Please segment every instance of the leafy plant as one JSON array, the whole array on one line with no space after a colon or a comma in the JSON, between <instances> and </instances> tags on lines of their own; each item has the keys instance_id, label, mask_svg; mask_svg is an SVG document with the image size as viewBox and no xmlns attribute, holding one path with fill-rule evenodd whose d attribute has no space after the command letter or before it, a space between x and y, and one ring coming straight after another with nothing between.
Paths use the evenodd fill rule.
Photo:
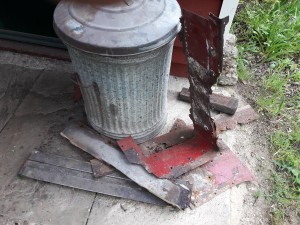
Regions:
<instances>
[{"instance_id":1,"label":"leafy plant","mask_svg":"<svg viewBox=\"0 0 300 225\"><path fill-rule=\"evenodd\" d=\"M260 94L257 103L261 110L265 111L271 120L269 124L276 124L277 129L270 136L274 165L275 169L272 175L273 186L270 192L267 196L271 203L272 220L273 224L282 224L288 215L289 210L296 212L300 219L300 104L300 68L299 64L300 50L300 0L266 0L262 1L243 1L244 8L236 17L234 25L234 30L238 38L238 47L239 51L238 68L240 79L244 79L245 75L256 85L260 87ZM263 68L264 73L255 74L255 68ZM251 74L246 70L252 70Z\"/></svg>"}]
</instances>

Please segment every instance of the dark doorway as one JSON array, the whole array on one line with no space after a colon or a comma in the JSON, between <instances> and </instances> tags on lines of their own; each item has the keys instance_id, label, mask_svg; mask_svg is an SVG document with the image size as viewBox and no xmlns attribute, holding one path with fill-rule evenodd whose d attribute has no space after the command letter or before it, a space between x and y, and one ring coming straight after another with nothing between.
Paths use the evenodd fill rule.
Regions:
<instances>
[{"instance_id":1,"label":"dark doorway","mask_svg":"<svg viewBox=\"0 0 300 225\"><path fill-rule=\"evenodd\" d=\"M55 1L49 0L6 0L0 2L0 29L7 30L11 30L21 32L34 34L39 35L52 37L56 37L55 33L54 33L52 24L53 20L53 13L56 5Z\"/></svg>"}]
</instances>

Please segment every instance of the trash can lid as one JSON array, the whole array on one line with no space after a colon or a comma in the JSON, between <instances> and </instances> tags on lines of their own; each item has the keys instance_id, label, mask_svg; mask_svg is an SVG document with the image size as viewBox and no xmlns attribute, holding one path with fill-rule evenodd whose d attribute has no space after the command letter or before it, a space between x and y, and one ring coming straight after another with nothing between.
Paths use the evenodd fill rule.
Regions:
<instances>
[{"instance_id":1,"label":"trash can lid","mask_svg":"<svg viewBox=\"0 0 300 225\"><path fill-rule=\"evenodd\" d=\"M57 6L54 13L54 28L58 36L66 43L81 50L104 55L127 55L136 54L157 48L167 43L174 38L180 29L180 25L179 20L181 16L181 10L176 0L62 0Z\"/></svg>"}]
</instances>

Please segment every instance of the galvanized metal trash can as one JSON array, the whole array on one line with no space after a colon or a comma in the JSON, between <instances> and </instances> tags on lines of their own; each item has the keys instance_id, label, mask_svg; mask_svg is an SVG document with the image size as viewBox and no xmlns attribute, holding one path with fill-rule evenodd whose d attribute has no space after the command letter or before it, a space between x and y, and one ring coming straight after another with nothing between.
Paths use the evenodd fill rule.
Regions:
<instances>
[{"instance_id":1,"label":"galvanized metal trash can","mask_svg":"<svg viewBox=\"0 0 300 225\"><path fill-rule=\"evenodd\" d=\"M168 81L174 39L180 28L179 20L181 15L181 10L176 0L62 0L54 11L54 28L57 34L68 48L74 68L79 75L80 85L88 121L93 128L102 134L115 139L120 139L131 135L137 142L142 142L151 138L159 133L165 124L167 114L166 110Z\"/></svg>"}]
</instances>

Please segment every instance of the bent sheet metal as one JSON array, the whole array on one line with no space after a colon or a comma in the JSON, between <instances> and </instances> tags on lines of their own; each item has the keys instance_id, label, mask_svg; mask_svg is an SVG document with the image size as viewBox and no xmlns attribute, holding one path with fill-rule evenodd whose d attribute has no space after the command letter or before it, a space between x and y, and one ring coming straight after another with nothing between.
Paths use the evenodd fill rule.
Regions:
<instances>
[{"instance_id":1,"label":"bent sheet metal","mask_svg":"<svg viewBox=\"0 0 300 225\"><path fill-rule=\"evenodd\" d=\"M185 185L173 182L169 180L165 179L159 179L152 175L148 173L145 169L140 166L129 163L124 154L115 147L109 145L102 141L100 136L94 131L86 127L81 126L77 125L71 125L61 132L61 135L66 138L74 145L98 159L102 160L111 165L121 172L133 181L150 192L163 200L168 203L180 209L183 209L188 207L190 203L191 192Z\"/></svg>"},{"instance_id":2,"label":"bent sheet metal","mask_svg":"<svg viewBox=\"0 0 300 225\"><path fill-rule=\"evenodd\" d=\"M181 21L183 27L180 35L188 61L189 71L190 90L191 102L190 117L193 121L194 129L192 133L185 135L184 131L174 132L167 134L149 141L139 146L130 136L117 142L125 154L128 160L132 163L142 165L151 173L160 178L175 178L211 160L214 155L214 151L218 150L215 124L211 118L210 111L211 109L209 97L212 92L211 87L217 80L220 74L222 68L223 48L223 37L225 26L228 21L228 17L220 19L211 14L209 15L208 19L198 16L183 9ZM160 150L147 154L152 149L160 149Z\"/></svg>"},{"instance_id":3,"label":"bent sheet metal","mask_svg":"<svg viewBox=\"0 0 300 225\"><path fill-rule=\"evenodd\" d=\"M223 141L219 139L218 142L219 151L211 151L210 154L211 159L203 165L180 176L176 179L178 182L182 182L188 185L192 189L191 206L193 208L203 204L228 189L243 182L256 180L249 170L233 152L229 148ZM168 139L170 135L174 137L174 133L184 138L192 134L194 130L192 126L185 124L182 120L177 120L169 133L157 138L156 141L161 143L165 142L165 145L175 144L179 139ZM150 144L146 142L145 144Z\"/></svg>"},{"instance_id":4,"label":"bent sheet metal","mask_svg":"<svg viewBox=\"0 0 300 225\"><path fill-rule=\"evenodd\" d=\"M66 137L71 143L89 153L99 159L101 158L108 163L112 165L137 184L145 188L153 194L175 207L183 209L189 207L194 208L208 201L217 195L233 186L246 181L251 181L255 178L248 169L238 158L222 141L218 141L219 151L212 151L213 159L201 166L171 181L166 179L162 179L156 178L138 165L130 164L122 153L117 147L113 147L102 141L100 136L88 128L77 125L71 125L62 132L62 136ZM132 199L149 203L163 205L149 195L145 196L138 192L138 195L129 197ZM185 130L188 134L188 130L193 131L193 127L184 125L177 126L175 130ZM128 196L115 194L113 189L108 193L102 192L102 193L125 198L129 198ZM44 180L46 178L36 177L29 175L22 175L36 179ZM80 189L84 189L73 182L72 186ZM190 192L186 187L180 184L186 184L191 190ZM55 181L49 180L45 180L49 182L61 184ZM103 177L110 178L111 174ZM103 183L102 185L106 186L110 184ZM70 184L64 184L62 185L70 186ZM89 191L95 191L93 188ZM92 187L97 189L98 187Z\"/></svg>"}]
</instances>

